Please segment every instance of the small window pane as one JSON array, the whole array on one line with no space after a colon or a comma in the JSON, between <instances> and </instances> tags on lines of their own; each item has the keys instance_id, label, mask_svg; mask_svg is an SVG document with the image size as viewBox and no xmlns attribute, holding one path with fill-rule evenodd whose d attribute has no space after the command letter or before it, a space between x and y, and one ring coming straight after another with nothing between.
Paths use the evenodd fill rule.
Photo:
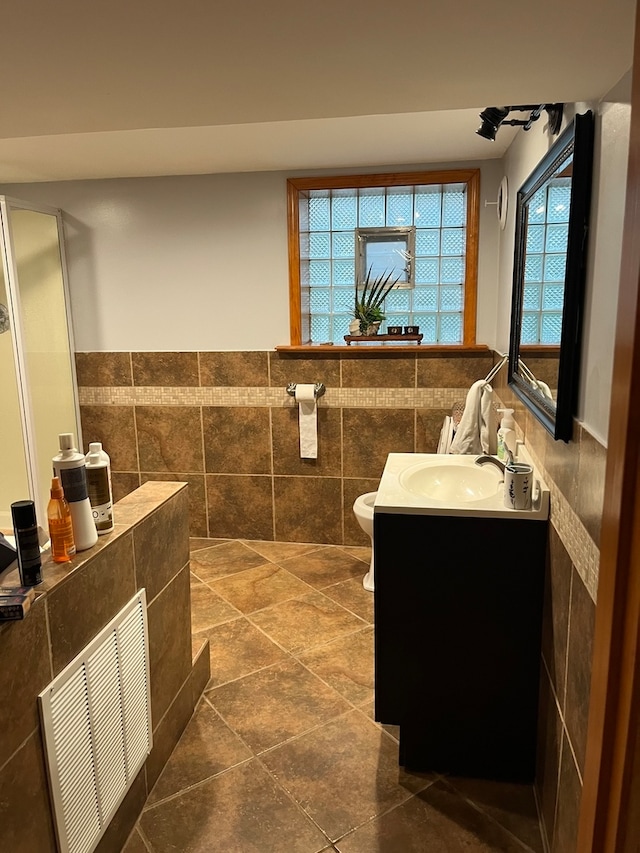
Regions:
<instances>
[{"instance_id":1,"label":"small window pane","mask_svg":"<svg viewBox=\"0 0 640 853\"><path fill-rule=\"evenodd\" d=\"M443 258L441 262L441 283L462 283L464 279L464 263L463 259L457 258Z\"/></svg>"},{"instance_id":2,"label":"small window pane","mask_svg":"<svg viewBox=\"0 0 640 853\"><path fill-rule=\"evenodd\" d=\"M329 261L310 261L309 266L310 283L313 285L329 285L331 276L331 265Z\"/></svg>"},{"instance_id":3,"label":"small window pane","mask_svg":"<svg viewBox=\"0 0 640 853\"><path fill-rule=\"evenodd\" d=\"M406 289L396 289L394 288L388 295L385 300L385 313L392 311L409 311L410 305L410 297L411 291Z\"/></svg>"},{"instance_id":4,"label":"small window pane","mask_svg":"<svg viewBox=\"0 0 640 853\"><path fill-rule=\"evenodd\" d=\"M416 187L415 200L415 225L421 228L438 228L441 224L442 190L441 185L432 185L434 186Z\"/></svg>"},{"instance_id":5,"label":"small window pane","mask_svg":"<svg viewBox=\"0 0 640 853\"><path fill-rule=\"evenodd\" d=\"M344 344L344 335L349 334L349 324L352 318L352 314L333 314L333 324L332 322L333 332L332 338L335 344Z\"/></svg>"},{"instance_id":6,"label":"small window pane","mask_svg":"<svg viewBox=\"0 0 640 853\"><path fill-rule=\"evenodd\" d=\"M436 286L429 286L427 287L416 287L413 293L413 304L414 312L419 311L428 311L426 312L436 311L438 306L438 298L439 288Z\"/></svg>"},{"instance_id":7,"label":"small window pane","mask_svg":"<svg viewBox=\"0 0 640 853\"><path fill-rule=\"evenodd\" d=\"M330 294L331 292L329 288L318 288L312 287L310 293L310 308L312 313L330 313Z\"/></svg>"},{"instance_id":8,"label":"small window pane","mask_svg":"<svg viewBox=\"0 0 640 853\"><path fill-rule=\"evenodd\" d=\"M544 256L541 254L527 254L525 260L525 282L541 282L543 278L543 260Z\"/></svg>"},{"instance_id":9,"label":"small window pane","mask_svg":"<svg viewBox=\"0 0 640 853\"><path fill-rule=\"evenodd\" d=\"M356 229L357 225L357 205L354 190L349 190L347 195L337 195L335 190L331 200L332 230Z\"/></svg>"},{"instance_id":10,"label":"small window pane","mask_svg":"<svg viewBox=\"0 0 640 853\"><path fill-rule=\"evenodd\" d=\"M538 225L532 226L530 225L527 230L526 239L526 253L540 253L544 251L544 236L545 230L544 225Z\"/></svg>"},{"instance_id":11,"label":"small window pane","mask_svg":"<svg viewBox=\"0 0 640 853\"><path fill-rule=\"evenodd\" d=\"M545 251L547 252L566 253L568 236L568 224L550 224L547 228Z\"/></svg>"},{"instance_id":12,"label":"small window pane","mask_svg":"<svg viewBox=\"0 0 640 853\"><path fill-rule=\"evenodd\" d=\"M536 285L526 284L524 288L524 293L523 306L525 310L535 311L540 310L541 304L541 289L540 285Z\"/></svg>"},{"instance_id":13,"label":"small window pane","mask_svg":"<svg viewBox=\"0 0 640 853\"><path fill-rule=\"evenodd\" d=\"M350 286L355 287L355 261L351 260L347 261L343 260L337 260L333 262L333 284L337 286Z\"/></svg>"},{"instance_id":14,"label":"small window pane","mask_svg":"<svg viewBox=\"0 0 640 853\"><path fill-rule=\"evenodd\" d=\"M437 284L439 276L439 263L438 259L416 259L415 266L415 278L416 284Z\"/></svg>"},{"instance_id":15,"label":"small window pane","mask_svg":"<svg viewBox=\"0 0 640 853\"><path fill-rule=\"evenodd\" d=\"M440 229L418 229L416 232L416 256L436 256L439 254L440 240Z\"/></svg>"},{"instance_id":16,"label":"small window pane","mask_svg":"<svg viewBox=\"0 0 640 853\"><path fill-rule=\"evenodd\" d=\"M461 311L463 306L463 289L461 285L453 287L448 286L440 288L440 311Z\"/></svg>"},{"instance_id":17,"label":"small window pane","mask_svg":"<svg viewBox=\"0 0 640 853\"><path fill-rule=\"evenodd\" d=\"M562 310L564 303L564 285L544 285L542 309L546 310Z\"/></svg>"},{"instance_id":18,"label":"small window pane","mask_svg":"<svg viewBox=\"0 0 640 853\"><path fill-rule=\"evenodd\" d=\"M328 196L321 197L314 195L309 199L309 231L326 231L330 229L330 200Z\"/></svg>"},{"instance_id":19,"label":"small window pane","mask_svg":"<svg viewBox=\"0 0 640 853\"><path fill-rule=\"evenodd\" d=\"M442 343L460 343L462 340L462 319L460 314L447 315L443 313L440 317L440 330L439 341Z\"/></svg>"},{"instance_id":20,"label":"small window pane","mask_svg":"<svg viewBox=\"0 0 640 853\"><path fill-rule=\"evenodd\" d=\"M423 335L423 339L422 343L437 343L437 314L414 314L414 325L419 325L419 332Z\"/></svg>"},{"instance_id":21,"label":"small window pane","mask_svg":"<svg viewBox=\"0 0 640 853\"><path fill-rule=\"evenodd\" d=\"M465 230L461 228L459 229L442 229L442 255L463 255L465 248Z\"/></svg>"},{"instance_id":22,"label":"small window pane","mask_svg":"<svg viewBox=\"0 0 640 853\"><path fill-rule=\"evenodd\" d=\"M411 226L413 223L413 192L411 187L398 187L389 190L387 196L387 203L386 226Z\"/></svg>"},{"instance_id":23,"label":"small window pane","mask_svg":"<svg viewBox=\"0 0 640 853\"><path fill-rule=\"evenodd\" d=\"M330 258L331 254L330 249L330 233L311 233L309 236L309 257L313 259L319 259Z\"/></svg>"},{"instance_id":24,"label":"small window pane","mask_svg":"<svg viewBox=\"0 0 640 853\"><path fill-rule=\"evenodd\" d=\"M330 322L328 316L316 315L311 317L311 340L314 342L321 342L330 340Z\"/></svg>"},{"instance_id":25,"label":"small window pane","mask_svg":"<svg viewBox=\"0 0 640 853\"><path fill-rule=\"evenodd\" d=\"M547 221L556 223L563 222L568 222L570 209L571 188L568 184L567 186L553 186L549 188L547 212Z\"/></svg>"},{"instance_id":26,"label":"small window pane","mask_svg":"<svg viewBox=\"0 0 640 853\"><path fill-rule=\"evenodd\" d=\"M545 344L559 344L561 339L562 313L542 313L542 327L541 342Z\"/></svg>"},{"instance_id":27,"label":"small window pane","mask_svg":"<svg viewBox=\"0 0 640 853\"><path fill-rule=\"evenodd\" d=\"M386 310L386 320L385 327L396 325L397 326L403 326L412 324L409 313L390 313Z\"/></svg>"},{"instance_id":28,"label":"small window pane","mask_svg":"<svg viewBox=\"0 0 640 853\"><path fill-rule=\"evenodd\" d=\"M332 236L332 253L334 258L355 258L355 240L353 230L346 232L334 232Z\"/></svg>"},{"instance_id":29,"label":"small window pane","mask_svg":"<svg viewBox=\"0 0 640 853\"><path fill-rule=\"evenodd\" d=\"M355 297L352 289L343 288L339 289L333 289L333 312L336 314L342 312L353 312Z\"/></svg>"},{"instance_id":30,"label":"small window pane","mask_svg":"<svg viewBox=\"0 0 640 853\"><path fill-rule=\"evenodd\" d=\"M521 344L534 344L540 342L539 333L539 313L530 313L524 312L523 315L521 333Z\"/></svg>"},{"instance_id":31,"label":"small window pane","mask_svg":"<svg viewBox=\"0 0 640 853\"><path fill-rule=\"evenodd\" d=\"M528 221L529 225L542 224L545 222L546 214L546 198L545 189L541 188L530 199L528 211Z\"/></svg>"},{"instance_id":32,"label":"small window pane","mask_svg":"<svg viewBox=\"0 0 640 853\"><path fill-rule=\"evenodd\" d=\"M566 264L566 254L555 255L545 254L544 275L544 281L564 281Z\"/></svg>"},{"instance_id":33,"label":"small window pane","mask_svg":"<svg viewBox=\"0 0 640 853\"><path fill-rule=\"evenodd\" d=\"M385 223L385 188L369 189L361 190L359 194L359 227L382 227Z\"/></svg>"},{"instance_id":34,"label":"small window pane","mask_svg":"<svg viewBox=\"0 0 640 853\"><path fill-rule=\"evenodd\" d=\"M300 267L300 279L302 287L306 286L308 287L310 283L310 276L309 261L305 260L301 260Z\"/></svg>"},{"instance_id":35,"label":"small window pane","mask_svg":"<svg viewBox=\"0 0 640 853\"><path fill-rule=\"evenodd\" d=\"M443 217L442 224L446 227L459 227L466 224L466 194L464 185L460 184L451 184L445 186L443 192Z\"/></svg>"}]
</instances>

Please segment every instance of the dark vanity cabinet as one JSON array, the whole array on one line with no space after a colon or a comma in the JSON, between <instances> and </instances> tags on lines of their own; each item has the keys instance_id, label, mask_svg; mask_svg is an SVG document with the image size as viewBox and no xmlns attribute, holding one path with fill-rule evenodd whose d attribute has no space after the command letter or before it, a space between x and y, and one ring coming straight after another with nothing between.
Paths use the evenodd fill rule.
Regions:
<instances>
[{"instance_id":1,"label":"dark vanity cabinet","mask_svg":"<svg viewBox=\"0 0 640 853\"><path fill-rule=\"evenodd\" d=\"M400 764L415 771L437 771L484 778L531 782L534 777L543 595L548 521L532 520L376 513L374 517L375 567L375 719L381 723L400 725Z\"/></svg>"}]
</instances>

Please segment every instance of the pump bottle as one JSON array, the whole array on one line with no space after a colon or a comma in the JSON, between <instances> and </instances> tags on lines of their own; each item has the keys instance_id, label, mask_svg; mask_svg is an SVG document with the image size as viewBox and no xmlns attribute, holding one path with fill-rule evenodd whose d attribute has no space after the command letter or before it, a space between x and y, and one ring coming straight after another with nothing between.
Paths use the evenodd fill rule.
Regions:
<instances>
[{"instance_id":1,"label":"pump bottle","mask_svg":"<svg viewBox=\"0 0 640 853\"><path fill-rule=\"evenodd\" d=\"M515 437L515 422L513 418L514 409L504 408L497 411L504 413L501 422L500 427L497 433L497 456L502 461L506 463L509 453L514 454L516 446Z\"/></svg>"},{"instance_id":2,"label":"pump bottle","mask_svg":"<svg viewBox=\"0 0 640 853\"><path fill-rule=\"evenodd\" d=\"M69 433L59 434L60 453L53 457L54 476L59 477L71 514L74 541L77 551L85 550L96 544L98 537L92 514L91 506L89 501L85 463L85 456L76 449L73 434Z\"/></svg>"},{"instance_id":3,"label":"pump bottle","mask_svg":"<svg viewBox=\"0 0 640 853\"><path fill-rule=\"evenodd\" d=\"M111 482L110 461L108 454L104 451L100 442L89 443L89 453L85 456L89 496L94 522L99 536L110 532L114 529L113 514L113 503Z\"/></svg>"}]
</instances>

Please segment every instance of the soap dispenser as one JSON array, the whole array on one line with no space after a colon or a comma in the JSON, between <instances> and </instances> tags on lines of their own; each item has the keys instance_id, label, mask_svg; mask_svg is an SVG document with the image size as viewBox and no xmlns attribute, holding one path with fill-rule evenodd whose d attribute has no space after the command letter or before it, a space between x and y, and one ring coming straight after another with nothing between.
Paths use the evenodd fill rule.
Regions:
<instances>
[{"instance_id":1,"label":"soap dispenser","mask_svg":"<svg viewBox=\"0 0 640 853\"><path fill-rule=\"evenodd\" d=\"M515 422L513 418L514 409L509 408L498 409L498 412L503 413L500 426L497 435L497 457L503 462L507 461L510 452L512 455L515 451Z\"/></svg>"}]
</instances>

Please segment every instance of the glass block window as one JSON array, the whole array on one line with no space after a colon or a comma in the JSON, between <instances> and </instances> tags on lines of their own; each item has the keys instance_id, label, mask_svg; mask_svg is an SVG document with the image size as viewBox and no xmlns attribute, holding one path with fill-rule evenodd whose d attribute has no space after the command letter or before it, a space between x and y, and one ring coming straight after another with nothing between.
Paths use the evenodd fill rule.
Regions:
<instances>
[{"instance_id":1,"label":"glass block window","mask_svg":"<svg viewBox=\"0 0 640 853\"><path fill-rule=\"evenodd\" d=\"M539 190L530 200L527 226L523 315L521 334L521 344L560 345L564 296L564 285L570 204L571 178L563 178L554 178L553 185L547 185Z\"/></svg>"},{"instance_id":2,"label":"glass block window","mask_svg":"<svg viewBox=\"0 0 640 853\"><path fill-rule=\"evenodd\" d=\"M290 211L297 205L297 228L290 228L290 240L297 240L298 267L291 272L299 291L297 301L302 305L300 321L301 339L292 343L330 344L343 345L353 313L358 255L355 232L359 229L411 229L415 247L411 262L412 280L391 292L382 307L385 319L380 330L383 334L387 326L419 325L424 344L468 345L476 340L465 340L465 327L473 328L476 322L465 324L465 309L467 289L476 287L477 245L469 261L468 236L470 225L477 234L477 198L470 204L469 185L479 179L476 169L458 173L428 173L382 176L354 176L351 187L348 178L324 179L304 179L289 181ZM560 224L556 219L548 238L543 233L537 241L548 239L553 247L561 243ZM551 284L551 279L539 279L539 291L552 301L554 293L544 289L543 282ZM379 185L386 176L388 183Z\"/></svg>"}]
</instances>

